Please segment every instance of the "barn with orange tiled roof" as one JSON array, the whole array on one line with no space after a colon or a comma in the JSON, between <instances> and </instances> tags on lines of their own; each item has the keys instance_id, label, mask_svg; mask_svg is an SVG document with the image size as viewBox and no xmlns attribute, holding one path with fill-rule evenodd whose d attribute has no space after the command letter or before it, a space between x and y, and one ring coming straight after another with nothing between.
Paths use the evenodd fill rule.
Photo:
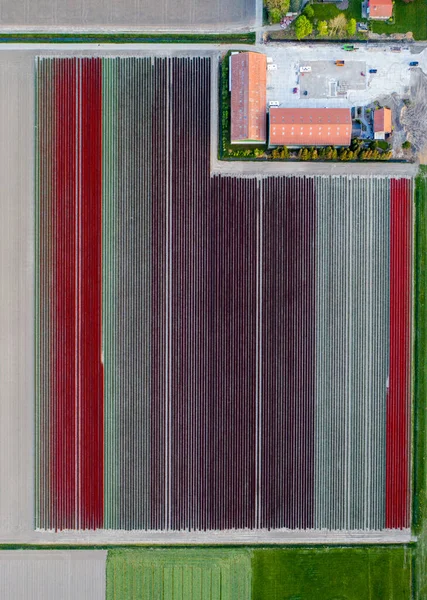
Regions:
<instances>
[{"instance_id":1,"label":"barn with orange tiled roof","mask_svg":"<svg viewBox=\"0 0 427 600\"><path fill-rule=\"evenodd\" d=\"M266 79L267 63L265 54L250 52L242 52L231 55L230 59L231 107L231 132L230 139L231 143L266 143Z\"/></svg>"},{"instance_id":2,"label":"barn with orange tiled roof","mask_svg":"<svg viewBox=\"0 0 427 600\"><path fill-rule=\"evenodd\" d=\"M270 146L347 146L351 144L352 121L350 108L270 108L269 137Z\"/></svg>"}]
</instances>

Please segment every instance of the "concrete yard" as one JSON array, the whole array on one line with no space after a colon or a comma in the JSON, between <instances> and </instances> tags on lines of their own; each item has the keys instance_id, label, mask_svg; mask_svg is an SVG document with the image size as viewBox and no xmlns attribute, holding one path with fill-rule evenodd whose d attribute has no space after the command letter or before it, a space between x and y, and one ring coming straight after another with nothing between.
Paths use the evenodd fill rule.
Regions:
<instances>
[{"instance_id":1,"label":"concrete yard","mask_svg":"<svg viewBox=\"0 0 427 600\"><path fill-rule=\"evenodd\" d=\"M366 63L362 61L345 61L345 65L341 67L337 66L333 61L306 61L305 65L311 68L311 72L299 73L299 80L300 98L304 100L308 98L325 98L345 96L351 90L366 90Z\"/></svg>"},{"instance_id":2,"label":"concrete yard","mask_svg":"<svg viewBox=\"0 0 427 600\"><path fill-rule=\"evenodd\" d=\"M402 96L409 94L411 71L408 64L413 60L417 60L421 69L427 72L427 49L415 55L409 47L398 53L391 53L389 45L360 46L359 50L352 52L343 51L338 44L320 44L315 46L286 44L287 45L271 44L264 50L277 66L276 70L267 71L267 101L278 101L280 107L310 107L314 108L363 106L386 94L394 92ZM300 74L301 66L312 66L311 72ZM345 67L335 67L335 60L345 60ZM378 73L369 73L369 69L376 69ZM318 60L312 61L314 54ZM297 88L297 93L293 93L293 88Z\"/></svg>"},{"instance_id":3,"label":"concrete yard","mask_svg":"<svg viewBox=\"0 0 427 600\"><path fill-rule=\"evenodd\" d=\"M14 2L13 0L5 0L0 6L0 20L2 27L15 31L61 31L73 29L80 31L151 31L187 31L192 33L202 30L226 31L249 29L255 25L256 9L255 0L236 0L232 3L225 0L216 0L212 2L208 0L163 0L159 3L148 0L123 0L119 2L112 0L105 2L74 0L57 0L53 2L42 0Z\"/></svg>"}]
</instances>

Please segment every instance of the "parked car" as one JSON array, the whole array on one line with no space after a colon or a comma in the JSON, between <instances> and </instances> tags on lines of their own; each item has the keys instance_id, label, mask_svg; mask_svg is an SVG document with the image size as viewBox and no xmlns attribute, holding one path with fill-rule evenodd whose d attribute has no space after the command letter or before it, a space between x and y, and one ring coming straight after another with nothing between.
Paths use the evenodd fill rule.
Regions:
<instances>
[{"instance_id":1,"label":"parked car","mask_svg":"<svg viewBox=\"0 0 427 600\"><path fill-rule=\"evenodd\" d=\"M408 64L412 67L415 67L419 65L419 62L415 61L411 62Z\"/></svg>"},{"instance_id":2,"label":"parked car","mask_svg":"<svg viewBox=\"0 0 427 600\"><path fill-rule=\"evenodd\" d=\"M377 69L369 69L369 73L377 73Z\"/></svg>"}]
</instances>

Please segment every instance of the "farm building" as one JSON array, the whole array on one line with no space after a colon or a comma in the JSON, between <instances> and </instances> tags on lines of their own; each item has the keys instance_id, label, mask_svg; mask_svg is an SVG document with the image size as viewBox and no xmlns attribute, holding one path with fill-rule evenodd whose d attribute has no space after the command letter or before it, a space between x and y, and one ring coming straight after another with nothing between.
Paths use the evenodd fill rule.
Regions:
<instances>
[{"instance_id":1,"label":"farm building","mask_svg":"<svg viewBox=\"0 0 427 600\"><path fill-rule=\"evenodd\" d=\"M265 55L253 52L234 53L230 58L231 110L231 143L266 143L266 74L267 64Z\"/></svg>"},{"instance_id":2,"label":"farm building","mask_svg":"<svg viewBox=\"0 0 427 600\"><path fill-rule=\"evenodd\" d=\"M392 117L390 108L385 107L375 111L374 116L374 138L378 140L385 140L386 136L390 134L392 130Z\"/></svg>"},{"instance_id":3,"label":"farm building","mask_svg":"<svg viewBox=\"0 0 427 600\"><path fill-rule=\"evenodd\" d=\"M393 9L393 4L392 0L370 0L368 3L368 12L369 18L373 19L384 20L388 19L392 17Z\"/></svg>"},{"instance_id":4,"label":"farm building","mask_svg":"<svg viewBox=\"0 0 427 600\"><path fill-rule=\"evenodd\" d=\"M305 108L301 109L293 108L270 108L269 141L270 146L284 145L289 146L347 146L351 143L352 122L350 109L346 108L321 109Z\"/></svg>"}]
</instances>

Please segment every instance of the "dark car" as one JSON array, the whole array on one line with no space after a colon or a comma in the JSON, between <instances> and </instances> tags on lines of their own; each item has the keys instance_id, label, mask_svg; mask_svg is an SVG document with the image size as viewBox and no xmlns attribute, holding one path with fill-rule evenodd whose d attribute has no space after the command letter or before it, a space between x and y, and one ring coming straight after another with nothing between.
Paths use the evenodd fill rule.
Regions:
<instances>
[{"instance_id":1,"label":"dark car","mask_svg":"<svg viewBox=\"0 0 427 600\"><path fill-rule=\"evenodd\" d=\"M411 62L408 64L413 67L415 67L419 65L419 62L415 61Z\"/></svg>"},{"instance_id":2,"label":"dark car","mask_svg":"<svg viewBox=\"0 0 427 600\"><path fill-rule=\"evenodd\" d=\"M369 73L377 73L377 69L371 69L370 68Z\"/></svg>"}]
</instances>

